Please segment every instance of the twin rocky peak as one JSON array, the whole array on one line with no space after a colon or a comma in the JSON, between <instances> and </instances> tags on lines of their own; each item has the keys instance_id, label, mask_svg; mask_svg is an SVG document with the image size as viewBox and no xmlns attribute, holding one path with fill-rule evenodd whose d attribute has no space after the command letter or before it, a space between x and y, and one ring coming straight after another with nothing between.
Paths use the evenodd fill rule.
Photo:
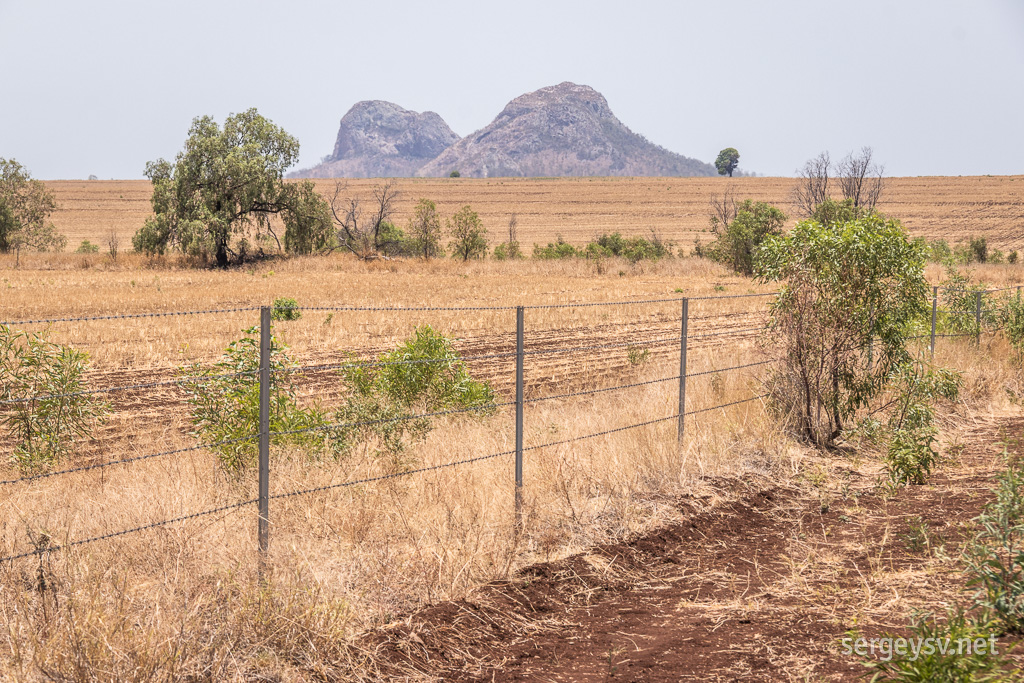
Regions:
<instances>
[{"instance_id":1,"label":"twin rocky peak","mask_svg":"<svg viewBox=\"0 0 1024 683\"><path fill-rule=\"evenodd\" d=\"M460 139L435 112L417 113L385 101L365 101L357 103L342 117L333 153L319 165L289 174L295 178L447 176L456 169L462 177L602 176L717 176L714 166L667 150L634 133L615 117L603 96L592 88L567 82L516 97L487 127Z\"/></svg>"}]
</instances>

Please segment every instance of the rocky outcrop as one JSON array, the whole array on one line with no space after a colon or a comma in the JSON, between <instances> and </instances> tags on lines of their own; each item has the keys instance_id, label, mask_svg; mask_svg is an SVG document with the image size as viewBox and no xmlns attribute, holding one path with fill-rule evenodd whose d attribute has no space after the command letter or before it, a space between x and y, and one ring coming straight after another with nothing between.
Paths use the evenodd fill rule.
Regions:
<instances>
[{"instance_id":1,"label":"rocky outcrop","mask_svg":"<svg viewBox=\"0 0 1024 683\"><path fill-rule=\"evenodd\" d=\"M669 151L634 133L615 117L603 95L587 86L566 82L517 97L486 127L458 141L416 172L421 176L445 176L456 169L464 177L539 176L717 176L714 166Z\"/></svg>"},{"instance_id":2,"label":"rocky outcrop","mask_svg":"<svg viewBox=\"0 0 1024 683\"><path fill-rule=\"evenodd\" d=\"M433 112L414 112L389 102L376 100L359 102L350 109L341 120L333 153L317 166L292 173L289 177L308 178L349 177L399 177L412 176L422 166L435 158L459 139L439 115Z\"/></svg>"}]
</instances>

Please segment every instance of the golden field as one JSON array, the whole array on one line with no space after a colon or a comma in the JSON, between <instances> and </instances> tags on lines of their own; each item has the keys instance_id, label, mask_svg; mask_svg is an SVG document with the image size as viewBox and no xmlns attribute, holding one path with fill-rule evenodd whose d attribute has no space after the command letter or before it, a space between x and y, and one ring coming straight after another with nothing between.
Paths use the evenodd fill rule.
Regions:
<instances>
[{"instance_id":1,"label":"golden field","mask_svg":"<svg viewBox=\"0 0 1024 683\"><path fill-rule=\"evenodd\" d=\"M603 233L618 231L626 235L642 235L654 230L662 237L689 249L708 224L710 197L730 189L737 199L749 198L774 203L795 218L790 199L795 178L556 178L446 179L398 179L400 195L395 223L402 227L421 196L436 201L442 214L449 215L467 203L479 213L495 244L503 239L510 213L518 215L520 241L526 246L550 241L560 234L571 243L582 244ZM1024 176L890 177L879 210L901 220L913 235L955 241L971 235L986 235L991 245L1005 250L1024 248ZM58 228L67 233L71 249L85 239L104 246L111 229L119 233L123 249L150 212L151 186L148 181L47 181L61 206L53 218ZM377 180L349 179L345 195L368 199ZM333 194L335 180L318 180L316 185L326 195Z\"/></svg>"},{"instance_id":2,"label":"golden field","mask_svg":"<svg viewBox=\"0 0 1024 683\"><path fill-rule=\"evenodd\" d=\"M585 439L575 439L673 415L677 408L680 297L758 294L771 290L709 261L687 257L637 265L615 260L546 262L359 261L345 254L275 260L233 270L193 269L123 253L114 261L104 253L106 236L114 228L124 248L149 211L148 182L50 182L63 208L54 218L73 246L84 238L102 245L100 254L29 254L0 256L0 321L253 307L290 296L306 307L499 307L464 311L307 310L299 320L274 325L302 366L374 357L427 323L452 337L474 376L492 382L502 403L512 398L513 362L507 355L514 349L515 307L670 299L642 304L526 310L526 399L652 381L626 390L530 402L525 412L525 525L519 533L513 525L513 412L507 405L486 417L445 416L396 463L363 446L342 460L315 460L293 446L272 449L271 496L492 454L500 456L463 466L272 500L269 579L257 581L255 505L227 511L0 565L0 680L373 680L373 652L352 638L368 628L394 625L422 604L463 596L482 583L511 576L527 564L554 560L605 541L618 541L683 517L677 503L686 494L709 503L720 500L716 476L792 483L825 460L792 442L755 401L688 417L686 441L677 445L674 419ZM61 545L255 498L256 474L227 475L212 452L194 449L180 454L0 486L0 556L24 552L44 538ZM610 230L639 235L653 228L664 238L688 245L706 225L708 198L731 184L727 179L632 179L402 180L398 224L421 195L436 200L445 214L468 202L481 214L495 242L515 211L523 244L553 240L557 233L578 244ZM25 325L91 354L90 388L171 380L185 362L209 362L259 319L255 310L237 312ZM1022 216L1014 178L893 179L883 210L901 218L914 234L950 239L984 233L995 247L1017 248ZM63 467L85 466L197 445L182 392L174 384L112 393L109 418ZM688 371L698 373L770 358L770 341L758 335L768 298L691 301ZM976 417L1006 414L1022 383L1004 339L988 335L980 349L963 340L940 340L936 361L965 371L964 412ZM686 409L702 409L757 395L763 388L763 367L691 379ZM337 374L330 370L305 372L298 380L300 399L332 407L344 397ZM736 195L786 204L792 179L733 179ZM975 276L998 288L1024 282L1024 264L977 266ZM349 190L368 197L374 181L349 181ZM950 420L943 439L956 440L961 424ZM0 481L21 476L3 459ZM942 270L932 264L926 276L938 284Z\"/></svg>"}]
</instances>

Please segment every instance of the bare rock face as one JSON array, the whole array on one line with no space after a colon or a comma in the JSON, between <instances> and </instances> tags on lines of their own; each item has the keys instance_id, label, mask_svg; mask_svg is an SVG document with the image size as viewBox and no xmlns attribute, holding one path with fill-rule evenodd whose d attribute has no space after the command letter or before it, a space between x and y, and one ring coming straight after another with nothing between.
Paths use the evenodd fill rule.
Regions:
<instances>
[{"instance_id":1,"label":"bare rock face","mask_svg":"<svg viewBox=\"0 0 1024 683\"><path fill-rule=\"evenodd\" d=\"M417 170L459 139L439 115L433 112L414 113L388 101L360 101L350 109L341 120L333 153L317 166L292 173L289 177L304 178L357 177L411 177Z\"/></svg>"},{"instance_id":2,"label":"bare rock face","mask_svg":"<svg viewBox=\"0 0 1024 683\"><path fill-rule=\"evenodd\" d=\"M491 124L455 143L417 171L418 176L446 176L455 169L464 177L554 176L713 176L718 174L713 166L669 151L634 133L616 118L602 95L588 86L566 82L523 95L511 101Z\"/></svg>"}]
</instances>

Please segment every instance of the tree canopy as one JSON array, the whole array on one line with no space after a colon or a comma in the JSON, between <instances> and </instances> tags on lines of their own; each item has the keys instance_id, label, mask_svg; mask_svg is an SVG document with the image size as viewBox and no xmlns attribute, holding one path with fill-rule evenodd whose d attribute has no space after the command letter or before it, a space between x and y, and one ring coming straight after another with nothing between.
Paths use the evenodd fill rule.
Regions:
<instances>
[{"instance_id":1,"label":"tree canopy","mask_svg":"<svg viewBox=\"0 0 1024 683\"><path fill-rule=\"evenodd\" d=\"M19 251L24 248L45 251L51 249L58 251L63 249L66 244L66 239L47 218L58 207L53 193L47 189L43 182L33 179L27 170L16 161L0 158L0 252Z\"/></svg>"},{"instance_id":2,"label":"tree canopy","mask_svg":"<svg viewBox=\"0 0 1024 683\"><path fill-rule=\"evenodd\" d=\"M727 175L731 177L738 166L738 162L740 157L738 151L734 148L729 147L721 150L715 162L715 165L720 175Z\"/></svg>"},{"instance_id":3,"label":"tree canopy","mask_svg":"<svg viewBox=\"0 0 1024 683\"><path fill-rule=\"evenodd\" d=\"M832 446L858 408L864 407L884 390L893 378L913 360L905 347L914 322L927 313L928 284L924 276L925 256L922 247L911 242L900 222L872 214L829 227L812 220L800 222L789 235L770 236L756 253L755 266L761 281L783 283L771 308L770 331L783 347L783 358L773 393L787 414L796 418L799 433L810 443Z\"/></svg>"},{"instance_id":4,"label":"tree canopy","mask_svg":"<svg viewBox=\"0 0 1024 683\"><path fill-rule=\"evenodd\" d=\"M145 172L153 185L152 205L154 213L132 239L136 250L152 254L162 254L171 249L205 260L212 259L220 266L242 261L251 253L263 253L265 245L303 254L334 247L335 237L329 207L315 190L311 181L284 183L283 174L298 159L299 145L297 140L252 108L242 113L228 116L222 129L209 115L194 119L185 146L172 163L162 159L147 163ZM283 246L277 232L280 224L284 227Z\"/></svg>"}]
</instances>

